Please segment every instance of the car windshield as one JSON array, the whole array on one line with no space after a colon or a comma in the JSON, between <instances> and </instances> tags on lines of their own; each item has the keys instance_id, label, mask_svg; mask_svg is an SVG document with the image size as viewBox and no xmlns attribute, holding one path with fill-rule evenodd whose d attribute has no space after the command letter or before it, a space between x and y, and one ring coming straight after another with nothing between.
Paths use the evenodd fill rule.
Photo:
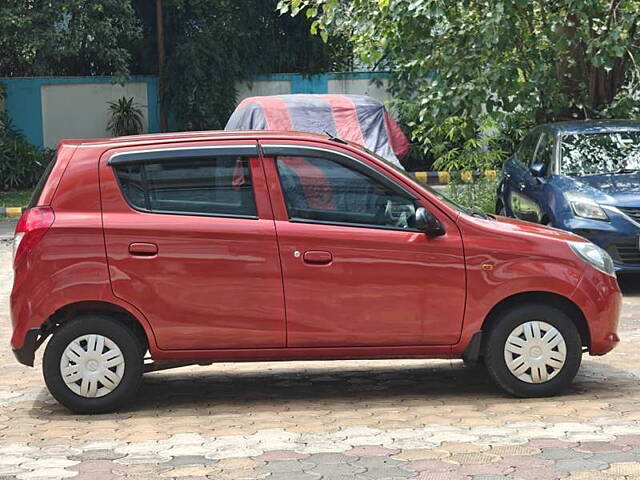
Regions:
<instances>
[{"instance_id":1,"label":"car windshield","mask_svg":"<svg viewBox=\"0 0 640 480\"><path fill-rule=\"evenodd\" d=\"M418 183L439 199L451 207L461 212L471 215L473 210L461 205L447 197L416 177L412 172L408 172L392 163L374 152L364 147L360 147L369 154L393 169L402 175Z\"/></svg>"},{"instance_id":2,"label":"car windshield","mask_svg":"<svg viewBox=\"0 0 640 480\"><path fill-rule=\"evenodd\" d=\"M562 153L561 172L566 175L573 176L591 175L640 170L640 131L622 131L620 132L612 132L581 134L571 134L562 136Z\"/></svg>"}]
</instances>

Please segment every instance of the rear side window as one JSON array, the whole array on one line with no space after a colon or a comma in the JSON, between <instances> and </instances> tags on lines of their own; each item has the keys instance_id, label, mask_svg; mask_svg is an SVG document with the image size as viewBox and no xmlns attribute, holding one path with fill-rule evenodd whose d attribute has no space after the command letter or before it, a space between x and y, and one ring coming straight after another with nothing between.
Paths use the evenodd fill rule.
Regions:
<instances>
[{"instance_id":1,"label":"rear side window","mask_svg":"<svg viewBox=\"0 0 640 480\"><path fill-rule=\"evenodd\" d=\"M248 157L222 156L209 158L164 160L116 166L115 170L123 195L133 208L148 212L199 215L257 217Z\"/></svg>"},{"instance_id":2,"label":"rear side window","mask_svg":"<svg viewBox=\"0 0 640 480\"><path fill-rule=\"evenodd\" d=\"M46 167L35 188L28 205L27 208L32 208L37 206L39 200L43 190L55 165L57 160L57 156L55 156L49 163Z\"/></svg>"}]
</instances>

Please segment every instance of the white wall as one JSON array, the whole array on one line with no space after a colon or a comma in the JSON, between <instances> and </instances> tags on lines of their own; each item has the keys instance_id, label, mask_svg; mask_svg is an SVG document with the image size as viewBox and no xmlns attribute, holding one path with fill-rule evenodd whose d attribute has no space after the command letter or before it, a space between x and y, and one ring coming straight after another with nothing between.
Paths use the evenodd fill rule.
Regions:
<instances>
[{"instance_id":1,"label":"white wall","mask_svg":"<svg viewBox=\"0 0 640 480\"><path fill-rule=\"evenodd\" d=\"M41 86L43 129L43 138L45 147L54 148L59 140L65 138L97 138L110 136L106 129L110 117L107 102L116 100L124 96L128 98L134 97L134 102L140 104L144 119L144 132L148 129L147 89L146 83L129 83L124 86L107 83L89 83L85 84L67 84L45 85Z\"/></svg>"},{"instance_id":2,"label":"white wall","mask_svg":"<svg viewBox=\"0 0 640 480\"><path fill-rule=\"evenodd\" d=\"M377 86L377 81L373 82L369 79L330 79L328 82L328 93L333 94L348 94L365 95L370 96L382 102L392 99L387 90L388 81L385 79L381 79L381 86Z\"/></svg>"},{"instance_id":3,"label":"white wall","mask_svg":"<svg viewBox=\"0 0 640 480\"><path fill-rule=\"evenodd\" d=\"M237 101L239 103L245 98L253 96L278 95L291 93L291 81L255 81L253 82L242 82L237 85L238 93Z\"/></svg>"}]
</instances>

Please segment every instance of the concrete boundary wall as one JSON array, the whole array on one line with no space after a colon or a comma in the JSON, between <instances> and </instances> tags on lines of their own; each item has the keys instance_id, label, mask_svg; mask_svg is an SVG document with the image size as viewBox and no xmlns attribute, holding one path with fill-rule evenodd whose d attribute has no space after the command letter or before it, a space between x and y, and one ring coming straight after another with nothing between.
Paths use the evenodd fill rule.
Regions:
<instances>
[{"instance_id":1,"label":"concrete boundary wall","mask_svg":"<svg viewBox=\"0 0 640 480\"><path fill-rule=\"evenodd\" d=\"M159 132L159 105L157 76L132 76L124 86L114 83L112 77L60 77L0 78L0 82L6 86L5 105L13 126L24 134L31 143L37 146L53 148L60 138L91 138L107 136L106 125L108 120L107 103L123 96L132 97L142 106L145 119L145 132ZM366 94L383 101L391 99L386 89L388 78L387 73L356 72L314 74L313 75L287 74L258 75L249 80L238 83L238 101L249 96L297 93L307 93Z\"/></svg>"}]
</instances>

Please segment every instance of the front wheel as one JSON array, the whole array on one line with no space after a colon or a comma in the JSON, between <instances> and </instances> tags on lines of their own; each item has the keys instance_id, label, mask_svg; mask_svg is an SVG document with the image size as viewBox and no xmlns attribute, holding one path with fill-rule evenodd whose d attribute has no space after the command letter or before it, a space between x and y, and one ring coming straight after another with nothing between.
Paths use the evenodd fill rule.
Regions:
<instances>
[{"instance_id":1,"label":"front wheel","mask_svg":"<svg viewBox=\"0 0 640 480\"><path fill-rule=\"evenodd\" d=\"M45 350L43 361L43 373L46 385L56 400L75 413L102 413L115 410L134 396L140 384L143 371L143 354L140 343L132 329L110 316L99 314L86 314L78 317L60 326L54 333Z\"/></svg>"},{"instance_id":2,"label":"front wheel","mask_svg":"<svg viewBox=\"0 0 640 480\"><path fill-rule=\"evenodd\" d=\"M484 345L484 358L490 376L501 388L518 397L540 397L554 395L568 387L573 380L580 366L582 353L582 342L578 331L572 320L562 311L552 306L532 304L524 304L510 309L501 315L488 333Z\"/></svg>"}]
</instances>

